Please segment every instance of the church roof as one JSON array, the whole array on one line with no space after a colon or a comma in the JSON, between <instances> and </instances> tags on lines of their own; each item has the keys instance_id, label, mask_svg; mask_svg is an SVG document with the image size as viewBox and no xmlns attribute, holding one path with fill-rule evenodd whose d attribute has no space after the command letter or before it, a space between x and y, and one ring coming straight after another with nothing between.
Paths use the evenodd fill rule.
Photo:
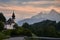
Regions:
<instances>
[{"instance_id":1,"label":"church roof","mask_svg":"<svg viewBox=\"0 0 60 40\"><path fill-rule=\"evenodd\" d=\"M6 24L10 24L10 26L13 22L14 24L14 20L11 18L9 18L6 22Z\"/></svg>"}]
</instances>

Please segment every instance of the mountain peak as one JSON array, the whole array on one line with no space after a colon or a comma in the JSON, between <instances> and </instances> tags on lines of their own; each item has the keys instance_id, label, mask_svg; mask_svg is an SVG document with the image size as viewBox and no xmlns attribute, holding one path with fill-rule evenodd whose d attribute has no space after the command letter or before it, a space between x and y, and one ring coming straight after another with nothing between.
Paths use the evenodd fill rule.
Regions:
<instances>
[{"instance_id":1,"label":"mountain peak","mask_svg":"<svg viewBox=\"0 0 60 40\"><path fill-rule=\"evenodd\" d=\"M50 10L53 11L57 11L54 9Z\"/></svg>"},{"instance_id":2,"label":"mountain peak","mask_svg":"<svg viewBox=\"0 0 60 40\"><path fill-rule=\"evenodd\" d=\"M39 15L44 14L42 13L44 12L40 12L40 13L37 14Z\"/></svg>"},{"instance_id":3,"label":"mountain peak","mask_svg":"<svg viewBox=\"0 0 60 40\"><path fill-rule=\"evenodd\" d=\"M55 10L53 9L49 12L52 13L59 13Z\"/></svg>"}]
</instances>

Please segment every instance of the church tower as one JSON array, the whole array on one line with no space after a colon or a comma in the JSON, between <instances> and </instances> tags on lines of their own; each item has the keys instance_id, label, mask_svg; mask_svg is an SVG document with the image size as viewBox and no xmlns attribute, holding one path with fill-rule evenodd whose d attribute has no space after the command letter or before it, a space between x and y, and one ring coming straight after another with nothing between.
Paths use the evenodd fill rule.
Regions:
<instances>
[{"instance_id":1,"label":"church tower","mask_svg":"<svg viewBox=\"0 0 60 40\"><path fill-rule=\"evenodd\" d=\"M15 17L14 11L13 10L12 18L14 21Z\"/></svg>"}]
</instances>

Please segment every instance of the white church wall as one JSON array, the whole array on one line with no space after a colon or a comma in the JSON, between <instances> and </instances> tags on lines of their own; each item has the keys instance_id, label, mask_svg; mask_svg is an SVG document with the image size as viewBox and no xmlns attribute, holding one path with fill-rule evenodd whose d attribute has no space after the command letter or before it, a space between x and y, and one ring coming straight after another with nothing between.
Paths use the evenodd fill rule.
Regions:
<instances>
[{"instance_id":1,"label":"white church wall","mask_svg":"<svg viewBox=\"0 0 60 40\"><path fill-rule=\"evenodd\" d=\"M8 29L14 29L13 26L14 25L5 25L5 28Z\"/></svg>"}]
</instances>

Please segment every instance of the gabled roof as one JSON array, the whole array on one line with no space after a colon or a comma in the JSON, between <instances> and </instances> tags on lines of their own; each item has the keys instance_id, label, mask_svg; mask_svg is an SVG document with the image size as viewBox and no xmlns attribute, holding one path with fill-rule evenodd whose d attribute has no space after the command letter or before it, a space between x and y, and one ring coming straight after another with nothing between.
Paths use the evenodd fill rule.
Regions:
<instances>
[{"instance_id":1,"label":"gabled roof","mask_svg":"<svg viewBox=\"0 0 60 40\"><path fill-rule=\"evenodd\" d=\"M6 22L6 24L10 24L10 26L13 22L14 24L14 20L11 18L9 18Z\"/></svg>"}]
</instances>

